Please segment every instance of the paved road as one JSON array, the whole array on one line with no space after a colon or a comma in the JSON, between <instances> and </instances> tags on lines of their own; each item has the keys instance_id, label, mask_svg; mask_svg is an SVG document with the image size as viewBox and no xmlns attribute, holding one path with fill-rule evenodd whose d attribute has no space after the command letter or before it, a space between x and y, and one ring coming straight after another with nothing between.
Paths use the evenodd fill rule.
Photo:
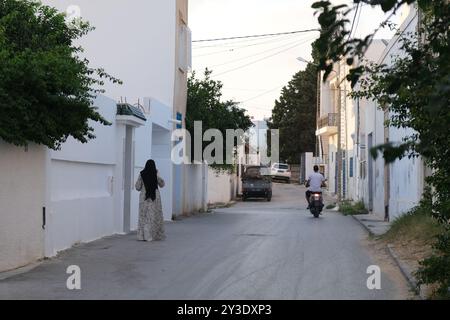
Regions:
<instances>
[{"instance_id":1,"label":"paved road","mask_svg":"<svg viewBox=\"0 0 450 320\"><path fill-rule=\"evenodd\" d=\"M19 299L182 299L390 299L405 298L407 294L406 285L400 275L390 263L372 254L365 231L350 217L346 217L334 212L326 212L322 218L314 219L305 209L306 205L303 196L304 189L298 186L279 184L274 187L273 202L257 201L238 203L231 208L219 209L211 214L188 218L167 224L167 240L163 242L147 243L137 242L134 235L114 236L68 250L55 259L49 260L27 273L0 281L0 299L14 298ZM66 289L66 268L70 265L80 265L82 291L70 291ZM382 269L381 290L367 290L367 267L377 263Z\"/></svg>"}]
</instances>

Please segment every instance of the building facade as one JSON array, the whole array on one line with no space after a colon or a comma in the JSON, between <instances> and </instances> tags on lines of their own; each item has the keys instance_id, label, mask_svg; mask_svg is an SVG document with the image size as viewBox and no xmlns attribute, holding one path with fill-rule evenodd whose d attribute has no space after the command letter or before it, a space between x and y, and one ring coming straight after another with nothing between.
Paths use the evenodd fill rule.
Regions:
<instances>
[{"instance_id":1,"label":"building facade","mask_svg":"<svg viewBox=\"0 0 450 320\"><path fill-rule=\"evenodd\" d=\"M424 180L427 170L421 158L411 158L406 157L391 164L386 164L381 155L376 158L372 157L370 151L373 147L389 142L401 142L403 138L412 134L411 129L387 127L385 123L392 115L373 101L362 99L353 99L348 96L352 90L359 91L359 83L352 89L346 78L349 69L344 60L336 63L328 79L320 84L320 101L318 113L318 122L316 134L318 136L320 157L325 165L325 174L328 180L328 192L336 196L339 200L362 201L370 212L378 215L388 220L399 216L418 204L422 196L424 187ZM366 51L365 56L358 64L373 63L391 65L397 56L402 56L400 36L416 32L419 16L414 6L407 6L403 12L403 20L400 27L400 33L388 41L384 40L374 40Z\"/></svg>"},{"instance_id":2,"label":"building facade","mask_svg":"<svg viewBox=\"0 0 450 320\"><path fill-rule=\"evenodd\" d=\"M204 207L207 202L206 185L207 172L200 165L193 168L172 165L171 154L173 146L181 141L172 141L172 130L184 126L187 90L186 84L187 74L190 67L190 32L188 26L187 0L137 0L132 3L124 0L102 1L77 0L61 1L43 0L44 4L56 7L60 11L75 12L96 28L78 43L85 49L85 54L92 67L103 67L109 73L123 81L123 86L105 83L105 95L99 95L94 102L99 111L113 125L107 126L91 123L97 138L84 145L70 138L58 152L30 144L29 148L17 148L1 142L0 165L0 271L16 268L32 262L45 256L49 257L77 243L90 241L112 234L129 232L136 229L138 218L138 192L134 190L134 184L146 161L151 158L155 160L160 174L166 182L166 187L161 189L164 216L165 220L172 220L173 216ZM184 186L188 182L198 186L199 197L185 197L183 192Z\"/></svg>"}]
</instances>

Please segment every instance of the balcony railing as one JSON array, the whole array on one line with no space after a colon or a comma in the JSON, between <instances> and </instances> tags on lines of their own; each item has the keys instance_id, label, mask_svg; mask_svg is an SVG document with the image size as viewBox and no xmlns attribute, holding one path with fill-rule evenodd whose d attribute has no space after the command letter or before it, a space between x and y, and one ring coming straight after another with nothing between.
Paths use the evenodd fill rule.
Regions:
<instances>
[{"instance_id":1,"label":"balcony railing","mask_svg":"<svg viewBox=\"0 0 450 320\"><path fill-rule=\"evenodd\" d=\"M327 115L320 118L318 123L319 129L321 129L325 127L337 127L338 125L338 114L336 113L328 113Z\"/></svg>"}]
</instances>

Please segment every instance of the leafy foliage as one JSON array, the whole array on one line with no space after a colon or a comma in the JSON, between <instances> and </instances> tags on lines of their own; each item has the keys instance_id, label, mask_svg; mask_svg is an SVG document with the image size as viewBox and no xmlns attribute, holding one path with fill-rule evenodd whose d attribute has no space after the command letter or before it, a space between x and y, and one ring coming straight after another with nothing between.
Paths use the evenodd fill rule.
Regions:
<instances>
[{"instance_id":1,"label":"leafy foliage","mask_svg":"<svg viewBox=\"0 0 450 320\"><path fill-rule=\"evenodd\" d=\"M95 137L93 133L93 128L89 126L88 119L106 125L110 124L91 106L95 95L104 91L95 87L101 87L103 78L117 83L121 81L110 76L102 69L93 69L88 67L88 61L79 57L83 49L74 45L74 40L79 39L93 29L87 22L78 21L68 24L65 19L65 15L59 13L55 9L31 0L0 0L0 138L15 145L24 146L31 142L44 145L56 150L70 136L84 143Z\"/></svg>"},{"instance_id":2,"label":"leafy foliage","mask_svg":"<svg viewBox=\"0 0 450 320\"><path fill-rule=\"evenodd\" d=\"M280 138L279 142L280 146L280 159L292 163L298 163L300 158L300 154L307 152L314 152L315 148L316 113L317 93L317 68L314 64L309 63L306 69L295 74L289 84L282 89L282 93L279 99L275 101L275 105L272 111L272 116L268 126L272 129L279 129Z\"/></svg>"},{"instance_id":3,"label":"leafy foliage","mask_svg":"<svg viewBox=\"0 0 450 320\"><path fill-rule=\"evenodd\" d=\"M202 121L202 134L209 129L218 129L222 134L226 138L226 130L231 129L236 130L241 128L244 132L254 125L250 118L246 113L245 109L239 108L235 102L230 100L226 101L222 101L222 95L221 90L223 86L221 82L211 79L211 71L206 68L203 79L198 79L194 72L188 79L188 90L186 120L186 127L193 139L194 135L194 121ZM218 170L232 170L233 164L222 164L212 163L211 166ZM210 143L208 142L203 142L202 151ZM223 154L225 155L226 147L224 142ZM191 154L193 154L194 143L192 146Z\"/></svg>"},{"instance_id":4,"label":"leafy foliage","mask_svg":"<svg viewBox=\"0 0 450 320\"><path fill-rule=\"evenodd\" d=\"M387 163L406 156L411 157L422 156L426 163L434 171L427 181L433 189L433 201L430 200L429 211L441 223L445 230L437 239L435 255L424 261L419 273L421 283L439 283L438 294L447 294L450 286L450 244L449 240L450 224L450 152L448 147L450 143L450 52L449 43L450 21L450 2L445 0L374 0L370 1L354 0L354 4L361 2L380 6L386 12L394 13L404 3L416 3L420 10L422 18L416 34L400 35L401 49L405 54L396 58L390 66L382 65L369 65L353 69L348 79L353 84L360 82L361 90L353 95L374 100L392 115L387 125L399 128L410 128L411 134L402 141L378 146L372 152L374 156L381 151ZM346 56L348 62L357 57L362 57L378 29L364 39L349 39L348 21L345 17L349 14L347 7L333 6L327 1L319 1L312 6L319 10L319 22L322 27L322 34L318 42L320 66L327 78L334 62ZM387 19L380 27L387 24Z\"/></svg>"},{"instance_id":5,"label":"leafy foliage","mask_svg":"<svg viewBox=\"0 0 450 320\"><path fill-rule=\"evenodd\" d=\"M368 211L365 207L364 203L362 201L356 202L358 203L353 203L349 201L342 201L339 205L339 211L345 215L351 215L368 214Z\"/></svg>"}]
</instances>

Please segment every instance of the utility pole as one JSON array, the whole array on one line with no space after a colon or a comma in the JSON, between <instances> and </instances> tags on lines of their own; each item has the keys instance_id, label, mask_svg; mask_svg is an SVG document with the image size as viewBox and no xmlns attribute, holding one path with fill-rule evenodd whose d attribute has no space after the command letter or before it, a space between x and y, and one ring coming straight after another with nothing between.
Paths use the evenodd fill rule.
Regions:
<instances>
[{"instance_id":1,"label":"utility pole","mask_svg":"<svg viewBox=\"0 0 450 320\"><path fill-rule=\"evenodd\" d=\"M337 87L338 95L337 101L338 121L338 137L337 168L338 199L340 201L345 200L347 193L347 169L348 165L347 161L348 153L347 145L348 143L347 138L348 126L347 119L347 92L346 71L345 66L341 66L342 61L338 61L338 83Z\"/></svg>"},{"instance_id":2,"label":"utility pole","mask_svg":"<svg viewBox=\"0 0 450 320\"><path fill-rule=\"evenodd\" d=\"M321 97L320 93L321 83L321 73L318 69L317 74L317 84L316 103L317 107L316 118L316 131L319 130L320 113L321 101L320 102ZM320 136L316 134L316 157L323 157L323 155L320 151Z\"/></svg>"},{"instance_id":3,"label":"utility pole","mask_svg":"<svg viewBox=\"0 0 450 320\"><path fill-rule=\"evenodd\" d=\"M334 173L337 177L337 186L338 202L342 201L342 147L341 143L342 135L341 130L342 132L341 109L341 84L340 80L341 70L340 62L338 62L337 83L337 97L336 101L337 101L338 125L337 154L336 158L337 164L337 171Z\"/></svg>"}]
</instances>

